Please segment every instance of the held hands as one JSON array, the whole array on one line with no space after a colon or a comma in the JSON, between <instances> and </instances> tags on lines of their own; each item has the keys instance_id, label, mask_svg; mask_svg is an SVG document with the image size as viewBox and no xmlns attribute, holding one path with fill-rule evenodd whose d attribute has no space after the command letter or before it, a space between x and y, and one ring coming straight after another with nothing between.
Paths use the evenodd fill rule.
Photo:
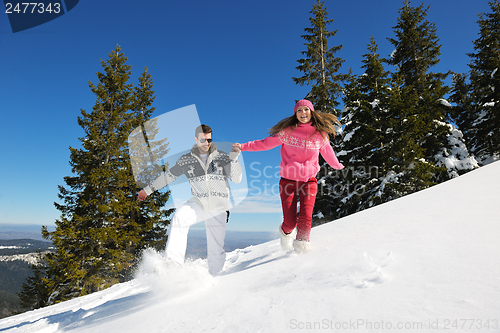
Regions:
<instances>
[{"instance_id":1,"label":"held hands","mask_svg":"<svg viewBox=\"0 0 500 333\"><path fill-rule=\"evenodd\" d=\"M232 150L233 152L237 152L241 151L241 144L239 143L234 143L232 146Z\"/></svg>"},{"instance_id":2,"label":"held hands","mask_svg":"<svg viewBox=\"0 0 500 333\"><path fill-rule=\"evenodd\" d=\"M143 190L141 190L138 194L138 200L141 201L145 200L147 196L146 192Z\"/></svg>"}]
</instances>

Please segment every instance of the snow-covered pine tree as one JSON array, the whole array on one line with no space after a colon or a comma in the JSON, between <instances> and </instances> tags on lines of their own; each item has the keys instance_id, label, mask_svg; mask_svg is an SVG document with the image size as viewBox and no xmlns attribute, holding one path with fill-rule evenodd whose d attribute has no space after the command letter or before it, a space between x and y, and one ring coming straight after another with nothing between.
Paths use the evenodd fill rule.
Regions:
<instances>
[{"instance_id":1,"label":"snow-covered pine tree","mask_svg":"<svg viewBox=\"0 0 500 333\"><path fill-rule=\"evenodd\" d=\"M137 202L136 195L139 189L133 177L127 144L128 133L152 116L154 95L151 77L144 70L135 89L129 81L132 67L126 64L127 59L118 45L106 61L101 60L103 72L97 74L98 84L88 83L97 100L91 113L82 110L78 122L85 132L81 148L70 148L71 153L70 162L74 175L65 177L66 186L59 186L59 197L63 203L54 203L62 216L56 222L56 230L50 233L45 226L42 231L43 236L54 243L56 251L46 256L47 268L44 282L50 296L46 301L47 305L104 289L118 282L126 280L140 250L151 244L156 245L164 239L170 211L159 210L168 199L169 193L156 193L143 203Z\"/></svg>"},{"instance_id":2,"label":"snow-covered pine tree","mask_svg":"<svg viewBox=\"0 0 500 333\"><path fill-rule=\"evenodd\" d=\"M306 98L312 102L318 112L327 112L339 116L339 111L337 107L340 103L335 99L340 96L342 89L341 83L346 79L346 75L338 73L344 60L334 55L342 49L342 45L328 47L328 39L335 36L338 30L330 31L326 28L335 20L328 18L328 13L323 1L318 0L311 11L312 16L309 19L312 26L304 29L307 34L301 36L306 42L304 45L308 48L301 53L306 57L298 60L299 66L295 67L302 72L304 76L292 78L296 84L303 85L312 85L311 91L307 94Z\"/></svg>"},{"instance_id":3,"label":"snow-covered pine tree","mask_svg":"<svg viewBox=\"0 0 500 333\"><path fill-rule=\"evenodd\" d=\"M394 189L402 195L423 189L435 183L444 181L476 167L474 159L470 157L463 142L461 133L450 124L451 105L443 98L450 91L444 82L449 73L435 73L430 70L439 63L440 47L436 26L425 19L429 8L422 5L413 8L410 1L406 0L400 10L397 25L393 27L396 37L388 39L395 48L387 62L395 66L394 81L400 81L399 89L393 92L402 94L400 99L395 96L390 110L394 124L392 129L396 146L400 153L393 155L400 171L396 173L397 177L391 177Z\"/></svg>"},{"instance_id":4,"label":"snow-covered pine tree","mask_svg":"<svg viewBox=\"0 0 500 333\"><path fill-rule=\"evenodd\" d=\"M318 0L310 12L311 16L310 19L311 26L304 29L306 34L301 36L305 41L306 51L302 51L304 58L298 60L299 65L295 68L304 74L300 77L292 77L295 83L301 85L311 85L311 91L304 97L313 103L317 112L326 112L339 116L340 112L337 108L339 104L337 100L342 91L342 82L346 80L348 76L344 74L338 73L344 61L341 57L336 57L335 54L342 49L342 45L328 47L328 39L335 36L338 30L329 31L328 27L334 20L328 18L328 13L323 1ZM326 196L323 201L321 192L319 192L315 208L316 211L327 211L331 207L330 196ZM323 159L320 157L320 163L323 168L327 168ZM312 225L317 225L320 219L315 218ZM322 208L326 202L326 208Z\"/></svg>"},{"instance_id":5,"label":"snow-covered pine tree","mask_svg":"<svg viewBox=\"0 0 500 333\"><path fill-rule=\"evenodd\" d=\"M454 72L452 80L452 86L451 93L449 97L449 101L456 104L451 109L451 117L463 135L464 141L472 152L471 146L472 130L470 125L474 122L473 115L471 111L471 92L467 74L455 73Z\"/></svg>"},{"instance_id":6,"label":"snow-covered pine tree","mask_svg":"<svg viewBox=\"0 0 500 333\"><path fill-rule=\"evenodd\" d=\"M455 120L460 129L464 132L470 151L474 154L481 164L486 164L500 158L500 29L500 3L496 0L489 3L492 12L480 14L478 22L480 30L479 36L474 42L474 52L467 55L471 58L469 76L470 81L468 85L464 76L458 76L454 84L454 100L459 108L455 115Z\"/></svg>"},{"instance_id":7,"label":"snow-covered pine tree","mask_svg":"<svg viewBox=\"0 0 500 333\"><path fill-rule=\"evenodd\" d=\"M390 91L387 124L383 149L387 152L384 168L380 170L380 187L375 196L379 198L380 202L386 202L428 187L434 184L432 178L438 169L433 163L429 163L425 158L425 150L421 143L425 138L424 120L420 116L419 104L420 100L419 95L411 86L404 86L402 75L398 73L393 73L392 77L393 89Z\"/></svg>"},{"instance_id":8,"label":"snow-covered pine tree","mask_svg":"<svg viewBox=\"0 0 500 333\"><path fill-rule=\"evenodd\" d=\"M391 87L390 73L384 69L383 60L377 52L378 46L374 38L371 38L368 48L368 53L363 55L362 66L364 73L360 76L351 76L351 80L345 87L343 116L342 121L344 128L339 144L338 156L346 166L345 170L337 171L329 170L328 174L319 174L319 190L323 195L319 197L316 214L323 216L328 220L341 217L370 207L382 201L377 195L382 184L379 174L386 174L388 156L387 147L388 110Z\"/></svg>"}]
</instances>

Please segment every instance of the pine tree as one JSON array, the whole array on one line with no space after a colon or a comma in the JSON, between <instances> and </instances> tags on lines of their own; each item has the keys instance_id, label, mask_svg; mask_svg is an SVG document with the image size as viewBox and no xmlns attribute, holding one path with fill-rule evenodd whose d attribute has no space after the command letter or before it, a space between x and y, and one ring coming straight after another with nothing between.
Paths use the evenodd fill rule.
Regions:
<instances>
[{"instance_id":1,"label":"pine tree","mask_svg":"<svg viewBox=\"0 0 500 333\"><path fill-rule=\"evenodd\" d=\"M453 84L449 101L455 103L456 105L452 107L452 118L463 134L465 142L470 146L469 144L472 138L472 129L470 125L474 122L473 115L471 111L471 87L468 81L468 76L465 74L455 73L453 75L452 84Z\"/></svg>"},{"instance_id":2,"label":"pine tree","mask_svg":"<svg viewBox=\"0 0 500 333\"><path fill-rule=\"evenodd\" d=\"M46 274L47 267L44 260L44 256L39 250L37 253L37 263L31 264L30 268L32 272L32 276L28 277L22 286L22 290L17 294L19 298L20 308L26 311L37 309L46 306L46 303L50 295L47 287L44 281Z\"/></svg>"},{"instance_id":3,"label":"pine tree","mask_svg":"<svg viewBox=\"0 0 500 333\"><path fill-rule=\"evenodd\" d=\"M78 122L85 132L85 136L81 138L82 148L70 148L70 163L74 175L65 177L66 186L59 186L59 197L63 204L55 203L56 208L61 212L61 217L56 222L56 230L49 233L46 227L41 231L45 238L53 242L56 251L46 256L47 271L44 282L51 296L45 302L51 304L104 289L128 278L139 251L151 244L156 245L164 239L170 211L164 212L159 209L168 199L169 193L156 193L143 203L137 202L136 195L139 189L133 177L127 144L127 135L152 115L154 95L151 78L145 69L136 88L130 83L131 67L126 64L127 59L118 45L106 61L101 60L103 72L97 74L98 84L88 83L97 100L91 113L82 110Z\"/></svg>"},{"instance_id":4,"label":"pine tree","mask_svg":"<svg viewBox=\"0 0 500 333\"><path fill-rule=\"evenodd\" d=\"M155 109L152 105L155 99L151 75L147 73L147 67L139 78L139 84L134 88L135 96L134 106L133 110L137 118L135 122L140 124L144 134L147 130L149 154L155 154L154 162L158 163L169 151L168 147L167 138L157 138L160 129L157 124L157 119L150 119ZM173 213L174 209L162 211L157 208L162 207L169 197L169 192L159 192L149 196L152 200L147 200L140 205L141 210L139 214L134 214L133 219L137 220L141 226L141 249L147 246L157 250L161 250L165 248L167 236L167 227L169 223L168 217ZM160 168L156 167L152 173L148 174L147 179L136 180L136 184L143 188L144 184L149 185L152 181L158 177L161 172L165 172L168 168L168 164ZM128 152L131 150L129 145ZM132 203L137 204L136 200Z\"/></svg>"},{"instance_id":5,"label":"pine tree","mask_svg":"<svg viewBox=\"0 0 500 333\"><path fill-rule=\"evenodd\" d=\"M378 46L373 37L368 46L368 53L364 55L363 64L364 74L360 76L353 76L349 83L345 86L344 108L342 121L345 126L339 145L340 150L337 155L347 167L343 170L335 172L325 167L322 169L329 171L325 174L320 176L319 187L321 195L315 205L316 215L321 212L320 216L325 216L327 220L344 216L372 206L377 203L376 195L380 187L379 173L384 173L389 158L386 148L388 120L389 94L391 87L390 73L384 69L383 60L377 52Z\"/></svg>"},{"instance_id":6,"label":"pine tree","mask_svg":"<svg viewBox=\"0 0 500 333\"><path fill-rule=\"evenodd\" d=\"M344 60L334 55L342 49L342 45L328 47L328 40L336 35L337 31L329 31L328 27L334 20L328 18L328 13L323 1L318 0L310 12L311 16L309 20L312 26L304 29L306 34L301 36L306 41L304 44L308 50L300 52L306 57L298 60L299 66L295 67L304 74L300 77L293 77L294 82L302 86L307 84L312 86L310 92L304 97L314 103L316 112L326 112L339 116L340 112L337 108L339 104L337 100L342 91L342 83L347 79L347 75L339 73L340 68ZM319 208L314 208L317 212L329 210L329 202L331 193L323 195L320 191L316 203ZM320 163L325 168L329 168L325 164L324 160L320 157ZM318 218L316 218L312 225L317 225Z\"/></svg>"},{"instance_id":7,"label":"pine tree","mask_svg":"<svg viewBox=\"0 0 500 333\"><path fill-rule=\"evenodd\" d=\"M461 133L449 123L451 107L444 97L448 90L443 81L449 73L431 73L431 68L439 63L440 47L435 25L425 20L428 8L411 6L410 1L405 1L394 30L397 37L388 39L396 48L389 59L382 60L377 53L377 46L373 38L368 47L369 52L364 55L363 67L365 74L353 77L345 87L344 108L342 121L345 126L338 154L346 169L336 173L329 170L320 177L320 192L315 208L316 216L329 221L420 190L474 168L476 163L469 155L462 140ZM391 75L383 67L384 62L394 66L394 71Z\"/></svg>"},{"instance_id":8,"label":"pine tree","mask_svg":"<svg viewBox=\"0 0 500 333\"><path fill-rule=\"evenodd\" d=\"M335 36L338 30L332 31L328 31L327 26L333 22L333 19L328 19L328 13L323 1L318 0L311 11L312 17L310 17L311 27L304 29L307 34L301 36L306 42L307 51L301 51L305 58L298 60L299 66L295 68L304 73L300 78L293 77L294 82L299 85L312 84L311 90L305 97L313 103L318 111L331 113L338 116L340 112L336 109L339 103L336 99L342 91L342 83L346 76L338 72L344 60L339 57L335 57L335 54L342 49L342 45L335 46L330 48L328 46L328 39Z\"/></svg>"},{"instance_id":9,"label":"pine tree","mask_svg":"<svg viewBox=\"0 0 500 333\"><path fill-rule=\"evenodd\" d=\"M435 184L432 178L439 171L444 172L425 158L426 152L421 142L425 139L424 131L425 123L420 115L421 109L419 108L421 99L417 91L411 87L404 86L402 76L395 72L392 77L394 89L390 90L388 113L389 111L385 141L385 147L387 160L385 161L386 171L381 174L381 185L378 193L379 203L386 202L423 189Z\"/></svg>"},{"instance_id":10,"label":"pine tree","mask_svg":"<svg viewBox=\"0 0 500 333\"><path fill-rule=\"evenodd\" d=\"M444 98L450 89L443 82L450 73L435 73L430 70L439 63L440 47L435 24L425 20L429 7L424 8L423 4L418 7L412 7L410 1L406 1L400 10L397 25L393 28L397 38L388 38L395 48L388 62L395 66L394 82L400 81L400 88L393 92L402 94L399 98L394 96L392 109L394 126L391 126L397 148L393 158L399 163L398 181L392 186L401 194L411 193L448 179L473 168L475 161L471 160L463 142L461 134L450 123L451 106Z\"/></svg>"},{"instance_id":11,"label":"pine tree","mask_svg":"<svg viewBox=\"0 0 500 333\"><path fill-rule=\"evenodd\" d=\"M500 157L500 34L500 5L498 1L489 2L491 13L481 13L478 22L480 29L479 37L473 42L475 52L467 55L472 59L469 65L470 70L469 75L470 83L467 85L465 76L459 76L454 84L454 95L453 101L457 103L458 110L455 114L455 119L459 127L464 133L471 151L483 165Z\"/></svg>"}]
</instances>

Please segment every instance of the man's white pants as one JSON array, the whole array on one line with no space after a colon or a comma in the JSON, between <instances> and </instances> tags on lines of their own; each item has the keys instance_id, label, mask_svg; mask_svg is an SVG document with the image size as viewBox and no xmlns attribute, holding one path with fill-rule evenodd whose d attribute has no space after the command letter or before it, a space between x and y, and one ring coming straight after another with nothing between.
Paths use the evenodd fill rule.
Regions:
<instances>
[{"instance_id":1,"label":"man's white pants","mask_svg":"<svg viewBox=\"0 0 500 333\"><path fill-rule=\"evenodd\" d=\"M225 238L227 216L227 212L223 209L208 211L204 211L202 207L195 201L190 200L177 210L172 219L167 241L165 252L167 258L171 259L180 264L184 263L187 244L187 238L190 227L195 224L204 221L206 230L207 242L207 259L209 268L209 272L213 274L218 272L222 269L225 262L224 238Z\"/></svg>"}]
</instances>

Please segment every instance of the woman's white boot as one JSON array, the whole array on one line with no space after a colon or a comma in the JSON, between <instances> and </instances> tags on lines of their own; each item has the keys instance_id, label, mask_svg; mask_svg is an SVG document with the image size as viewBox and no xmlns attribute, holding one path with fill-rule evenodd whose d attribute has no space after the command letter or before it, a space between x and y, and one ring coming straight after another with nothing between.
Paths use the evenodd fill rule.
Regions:
<instances>
[{"instance_id":1,"label":"woman's white boot","mask_svg":"<svg viewBox=\"0 0 500 333\"><path fill-rule=\"evenodd\" d=\"M290 234L285 234L283 231L281 225L279 228L279 233L281 237L281 246L284 251L292 251L294 247L293 248L293 243L296 236L297 231L296 227Z\"/></svg>"},{"instance_id":2,"label":"woman's white boot","mask_svg":"<svg viewBox=\"0 0 500 333\"><path fill-rule=\"evenodd\" d=\"M295 251L296 252L300 254L301 253L305 253L310 251L311 250L311 246L309 241L298 240L294 240L293 243L293 247Z\"/></svg>"}]
</instances>

